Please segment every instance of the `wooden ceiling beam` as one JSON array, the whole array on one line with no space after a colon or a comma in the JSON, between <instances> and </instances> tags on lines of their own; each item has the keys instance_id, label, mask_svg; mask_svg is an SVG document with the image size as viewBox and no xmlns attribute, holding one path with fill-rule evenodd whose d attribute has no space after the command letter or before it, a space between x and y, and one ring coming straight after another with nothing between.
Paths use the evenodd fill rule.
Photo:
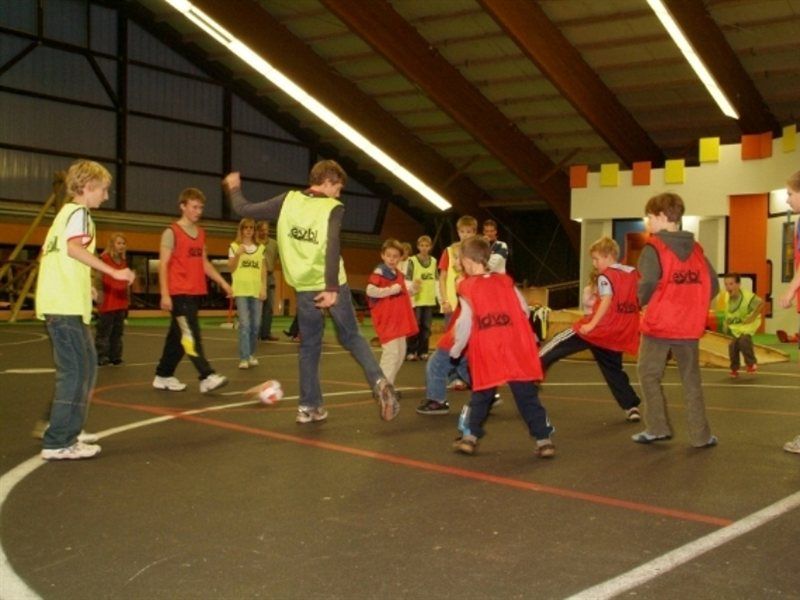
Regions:
<instances>
[{"instance_id":1,"label":"wooden ceiling beam","mask_svg":"<svg viewBox=\"0 0 800 600\"><path fill-rule=\"evenodd\" d=\"M213 0L192 0L196 5L257 53L261 55L308 92L357 129L372 137L383 150L434 188L452 174L454 166L440 155L419 141L398 121L375 101L327 65L325 61L252 0L228 0L224 3ZM447 196L457 213L473 215L481 219L485 214L478 204L489 195L465 177L451 183Z\"/></svg>"},{"instance_id":2,"label":"wooden ceiling beam","mask_svg":"<svg viewBox=\"0 0 800 600\"><path fill-rule=\"evenodd\" d=\"M627 165L637 161L649 160L659 164L663 162L664 156L661 150L561 32L550 20L536 2L509 2L502 0L477 0L525 54L552 83L620 157Z\"/></svg>"},{"instance_id":3,"label":"wooden ceiling beam","mask_svg":"<svg viewBox=\"0 0 800 600\"><path fill-rule=\"evenodd\" d=\"M375 0L365 3L354 3L349 0L320 0L327 8L414 83L488 150L505 164L522 180L546 200L558 218L575 249L580 247L579 226L570 219L570 191L568 177L562 173L543 182L539 178L553 168L553 162L492 103L452 65L432 47L428 41L387 2Z\"/></svg>"},{"instance_id":4,"label":"wooden ceiling beam","mask_svg":"<svg viewBox=\"0 0 800 600\"><path fill-rule=\"evenodd\" d=\"M760 133L770 131L777 135L780 131L780 126L722 32L706 9L703 3L695 0L665 0L664 3L683 32L720 87L739 114L739 125L743 133Z\"/></svg>"}]
</instances>

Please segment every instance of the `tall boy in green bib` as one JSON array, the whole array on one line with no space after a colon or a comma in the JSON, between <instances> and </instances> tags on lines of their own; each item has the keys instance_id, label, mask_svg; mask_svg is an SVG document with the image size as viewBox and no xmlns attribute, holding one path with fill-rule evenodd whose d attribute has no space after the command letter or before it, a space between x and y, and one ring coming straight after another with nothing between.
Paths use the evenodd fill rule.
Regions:
<instances>
[{"instance_id":1,"label":"tall boy in green bib","mask_svg":"<svg viewBox=\"0 0 800 600\"><path fill-rule=\"evenodd\" d=\"M298 319L301 336L299 355L300 396L296 423L308 423L326 420L328 415L323 405L319 374L324 326L323 309L327 309L334 321L340 343L350 352L362 368L380 406L380 417L387 421L396 418L399 408L396 392L383 373L368 344L359 332L343 262L340 253L340 231L345 207L339 199L348 176L337 162L323 159L313 166L309 176L309 187L302 191L293 190L259 203L249 203L241 192L240 174L235 172L226 176L223 183L235 212L244 217L277 221L277 241L285 279L296 290Z\"/></svg>"}]
</instances>

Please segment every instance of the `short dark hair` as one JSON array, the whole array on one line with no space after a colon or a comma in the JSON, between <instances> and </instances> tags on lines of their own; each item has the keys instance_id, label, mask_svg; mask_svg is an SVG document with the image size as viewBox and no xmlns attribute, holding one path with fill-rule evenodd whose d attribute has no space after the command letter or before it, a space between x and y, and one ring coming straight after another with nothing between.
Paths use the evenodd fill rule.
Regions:
<instances>
[{"instance_id":1,"label":"short dark hair","mask_svg":"<svg viewBox=\"0 0 800 600\"><path fill-rule=\"evenodd\" d=\"M309 175L309 185L315 186L323 184L326 180L332 183L340 183L344 186L347 181L347 175L343 168L334 160L320 160L312 168Z\"/></svg>"},{"instance_id":2,"label":"short dark hair","mask_svg":"<svg viewBox=\"0 0 800 600\"><path fill-rule=\"evenodd\" d=\"M662 213L667 217L668 221L675 223L680 222L685 210L685 206L681 197L674 193L668 192L654 196L648 200L644 210L646 216L651 214L656 216Z\"/></svg>"}]
</instances>

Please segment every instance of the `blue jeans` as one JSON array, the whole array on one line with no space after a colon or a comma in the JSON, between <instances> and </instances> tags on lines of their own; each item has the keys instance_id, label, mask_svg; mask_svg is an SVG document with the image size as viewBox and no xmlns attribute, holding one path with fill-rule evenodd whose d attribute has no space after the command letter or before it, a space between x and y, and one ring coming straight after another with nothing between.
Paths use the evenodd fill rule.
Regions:
<instances>
[{"instance_id":1,"label":"blue jeans","mask_svg":"<svg viewBox=\"0 0 800 600\"><path fill-rule=\"evenodd\" d=\"M55 387L50 414L49 426L44 435L43 449L56 449L68 447L75 443L87 417L90 395L96 381L97 356L90 327L83 323L81 316L63 315L45 315L45 321L47 330L52 343L53 355L56 371Z\"/></svg>"},{"instance_id":2,"label":"blue jeans","mask_svg":"<svg viewBox=\"0 0 800 600\"><path fill-rule=\"evenodd\" d=\"M240 360L246 360L251 356L255 354L258 341L262 307L262 301L255 297L245 296L236 296L235 300L237 311L239 326L238 332L239 350L239 356Z\"/></svg>"},{"instance_id":3,"label":"blue jeans","mask_svg":"<svg viewBox=\"0 0 800 600\"><path fill-rule=\"evenodd\" d=\"M518 411L528 427L531 436L538 440L548 439L555 430L549 421L545 408L541 405L538 395L538 389L535 383L531 381L509 381L508 385L512 392ZM485 433L483 426L489 415L490 409L494 399L496 388L490 388L485 390L473 391L470 402L469 423L470 433L478 438L482 438Z\"/></svg>"},{"instance_id":4,"label":"blue jeans","mask_svg":"<svg viewBox=\"0 0 800 600\"><path fill-rule=\"evenodd\" d=\"M321 406L323 401L320 383L319 368L324 330L324 312L314 305L314 298L320 291L297 292L297 314L301 339L298 357L299 361L300 392L299 405L312 408ZM340 344L349 351L362 368L369 384L372 388L384 375L370 347L359 331L349 285L340 285L337 302L328 311L334 322Z\"/></svg>"},{"instance_id":5,"label":"blue jeans","mask_svg":"<svg viewBox=\"0 0 800 600\"><path fill-rule=\"evenodd\" d=\"M447 384L451 381L454 374L469 385L470 381L467 358L465 352L459 359L456 365L452 364L448 352L441 349L436 349L429 357L426 366L426 399L442 403L446 401Z\"/></svg>"},{"instance_id":6,"label":"blue jeans","mask_svg":"<svg viewBox=\"0 0 800 600\"><path fill-rule=\"evenodd\" d=\"M418 325L419 331L417 335L409 337L407 344L407 353L420 356L429 353L429 342L433 312L433 306L416 306L414 309L415 317Z\"/></svg>"}]
</instances>

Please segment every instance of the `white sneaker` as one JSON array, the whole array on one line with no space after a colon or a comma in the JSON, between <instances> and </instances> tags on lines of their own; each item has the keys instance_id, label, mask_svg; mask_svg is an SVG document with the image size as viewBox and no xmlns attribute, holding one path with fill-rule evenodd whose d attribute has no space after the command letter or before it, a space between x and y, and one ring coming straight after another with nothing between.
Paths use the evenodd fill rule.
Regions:
<instances>
[{"instance_id":1,"label":"white sneaker","mask_svg":"<svg viewBox=\"0 0 800 600\"><path fill-rule=\"evenodd\" d=\"M257 358L251 355L248 360L247 363L248 361L249 366L255 366L259 365L259 362Z\"/></svg>"},{"instance_id":2,"label":"white sneaker","mask_svg":"<svg viewBox=\"0 0 800 600\"><path fill-rule=\"evenodd\" d=\"M800 454L800 436L797 436L795 439L785 443L783 449L788 452Z\"/></svg>"},{"instance_id":3,"label":"white sneaker","mask_svg":"<svg viewBox=\"0 0 800 600\"><path fill-rule=\"evenodd\" d=\"M186 389L187 385L181 382L175 377L162 377L156 375L152 384L154 388L162 390L173 391L182 391Z\"/></svg>"},{"instance_id":4,"label":"white sneaker","mask_svg":"<svg viewBox=\"0 0 800 600\"><path fill-rule=\"evenodd\" d=\"M315 407L299 406L296 418L296 422L302 424L327 420L328 414L326 409L322 407Z\"/></svg>"},{"instance_id":5,"label":"white sneaker","mask_svg":"<svg viewBox=\"0 0 800 600\"><path fill-rule=\"evenodd\" d=\"M69 447L57 449L43 449L41 452L41 458L45 460L74 460L93 457L97 455L101 452L101 446L92 444L85 444L81 442L77 442Z\"/></svg>"},{"instance_id":6,"label":"white sneaker","mask_svg":"<svg viewBox=\"0 0 800 600\"><path fill-rule=\"evenodd\" d=\"M247 360L240 360L238 364L238 368L241 369L248 369L250 365L249 361Z\"/></svg>"},{"instance_id":7,"label":"white sneaker","mask_svg":"<svg viewBox=\"0 0 800 600\"><path fill-rule=\"evenodd\" d=\"M228 382L226 377L213 372L201 381L200 380L199 389L201 393L207 393L225 386Z\"/></svg>"}]
</instances>

